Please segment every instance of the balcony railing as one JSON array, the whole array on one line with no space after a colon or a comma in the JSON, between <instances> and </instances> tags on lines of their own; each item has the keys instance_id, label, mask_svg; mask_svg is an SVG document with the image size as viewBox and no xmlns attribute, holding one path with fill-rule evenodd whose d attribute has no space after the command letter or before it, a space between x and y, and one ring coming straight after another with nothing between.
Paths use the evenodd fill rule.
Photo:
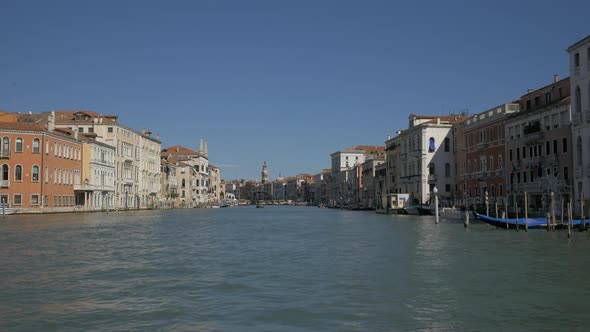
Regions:
<instances>
[{"instance_id":1,"label":"balcony railing","mask_svg":"<svg viewBox=\"0 0 590 332\"><path fill-rule=\"evenodd\" d=\"M8 180L0 180L0 188L9 188L10 184L10 181Z\"/></svg>"},{"instance_id":2,"label":"balcony railing","mask_svg":"<svg viewBox=\"0 0 590 332\"><path fill-rule=\"evenodd\" d=\"M0 158L10 158L10 151L1 151L0 154Z\"/></svg>"}]
</instances>

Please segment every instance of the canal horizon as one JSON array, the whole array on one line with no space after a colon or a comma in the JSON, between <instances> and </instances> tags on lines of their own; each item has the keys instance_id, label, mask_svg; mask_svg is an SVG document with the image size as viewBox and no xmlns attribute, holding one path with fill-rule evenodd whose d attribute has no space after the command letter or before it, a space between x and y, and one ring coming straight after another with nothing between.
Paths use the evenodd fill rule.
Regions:
<instances>
[{"instance_id":1,"label":"canal horizon","mask_svg":"<svg viewBox=\"0 0 590 332\"><path fill-rule=\"evenodd\" d=\"M0 219L0 331L72 330L79 331L348 331L585 330L587 315L583 309L590 302L589 267L590 233L576 231L569 240L565 231L505 231L474 221L467 229L460 223L443 220L436 225L432 216L379 215L369 211L352 211L311 207L269 206L261 209L249 206L223 209L181 209L78 214L16 215Z\"/></svg>"}]
</instances>

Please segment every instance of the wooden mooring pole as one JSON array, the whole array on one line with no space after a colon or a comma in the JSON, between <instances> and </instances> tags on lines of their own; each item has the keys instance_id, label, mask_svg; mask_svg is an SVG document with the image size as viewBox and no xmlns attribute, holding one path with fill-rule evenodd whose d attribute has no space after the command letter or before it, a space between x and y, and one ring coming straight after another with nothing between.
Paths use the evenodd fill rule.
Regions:
<instances>
[{"instance_id":1,"label":"wooden mooring pole","mask_svg":"<svg viewBox=\"0 0 590 332\"><path fill-rule=\"evenodd\" d=\"M519 218L518 209L518 204L515 199L515 205L516 221L516 231L519 231L519 223L518 216Z\"/></svg>"},{"instance_id":2,"label":"wooden mooring pole","mask_svg":"<svg viewBox=\"0 0 590 332\"><path fill-rule=\"evenodd\" d=\"M524 231L527 232L529 231L529 211L528 196L525 190L524 195Z\"/></svg>"}]
</instances>

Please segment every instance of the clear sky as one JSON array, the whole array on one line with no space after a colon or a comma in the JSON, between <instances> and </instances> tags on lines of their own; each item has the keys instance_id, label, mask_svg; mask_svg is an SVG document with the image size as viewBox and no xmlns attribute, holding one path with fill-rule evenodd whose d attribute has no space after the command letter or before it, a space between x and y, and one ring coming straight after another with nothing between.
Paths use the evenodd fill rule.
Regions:
<instances>
[{"instance_id":1,"label":"clear sky","mask_svg":"<svg viewBox=\"0 0 590 332\"><path fill-rule=\"evenodd\" d=\"M471 115L521 96L528 89L550 84L554 75L569 76L567 47L590 33L590 1L274 1L32 1L0 0L0 109L11 112L40 112L58 109L86 109L105 114L118 114L121 122L136 129L147 128L161 135L163 147L180 144L196 150L201 136L208 141L210 162L222 167L222 178L260 179L262 161L268 161L270 178L317 172L330 167L330 153L355 145L380 145L398 129L406 128L408 114L447 114L468 109Z\"/></svg>"}]
</instances>

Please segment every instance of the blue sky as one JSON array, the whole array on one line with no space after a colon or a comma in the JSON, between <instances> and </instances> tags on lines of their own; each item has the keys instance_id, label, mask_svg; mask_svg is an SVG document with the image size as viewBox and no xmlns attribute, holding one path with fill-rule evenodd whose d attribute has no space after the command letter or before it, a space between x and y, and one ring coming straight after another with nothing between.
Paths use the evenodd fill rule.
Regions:
<instances>
[{"instance_id":1,"label":"blue sky","mask_svg":"<svg viewBox=\"0 0 590 332\"><path fill-rule=\"evenodd\" d=\"M0 109L12 112L40 112L56 109L86 109L105 114L118 114L121 122L137 129L146 128L160 134L164 146L180 144L197 150L200 137L207 139L211 163L222 167L222 178L260 179L261 162L268 161L270 177L318 172L330 166L330 153L354 145L382 145L388 135L406 126L408 114L447 114L468 109L471 115L521 96L528 89L550 84L553 75L569 76L567 46L590 34L589 1L419 1L399 3L394 1L30 1L0 0Z\"/></svg>"}]
</instances>

